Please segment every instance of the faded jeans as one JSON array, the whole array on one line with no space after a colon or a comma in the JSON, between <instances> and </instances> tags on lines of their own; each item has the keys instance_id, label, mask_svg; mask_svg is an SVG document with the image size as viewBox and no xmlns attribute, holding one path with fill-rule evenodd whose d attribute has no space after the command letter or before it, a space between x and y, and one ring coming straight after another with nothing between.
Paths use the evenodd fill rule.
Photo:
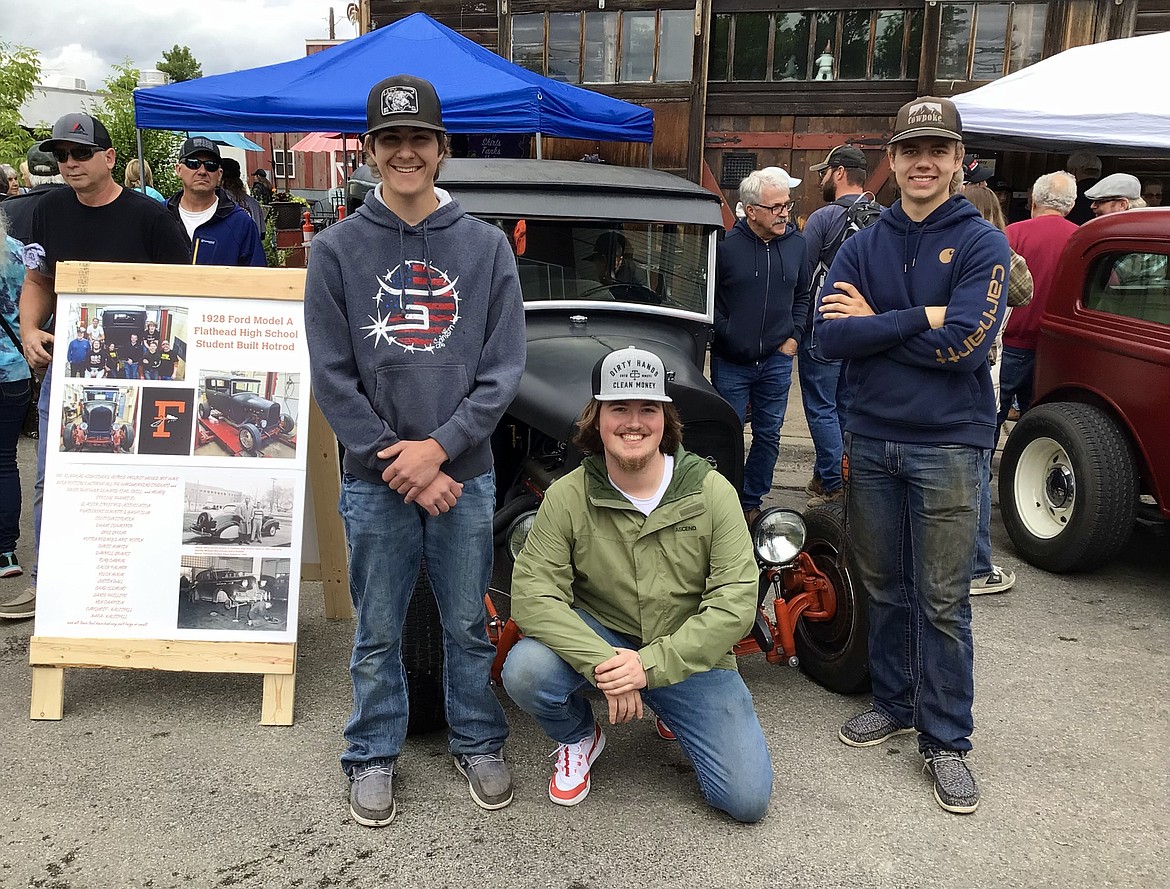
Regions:
<instances>
[{"instance_id":1,"label":"faded jeans","mask_svg":"<svg viewBox=\"0 0 1170 889\"><path fill-rule=\"evenodd\" d=\"M964 445L918 445L874 439L852 434L849 447L848 530L858 575L869 595L869 652L874 707L899 725L916 727L920 750L967 750L971 748L973 689L973 648L969 594L976 533L980 480L986 461L986 449Z\"/></svg>"},{"instance_id":2,"label":"faded jeans","mask_svg":"<svg viewBox=\"0 0 1170 889\"><path fill-rule=\"evenodd\" d=\"M465 482L462 494L451 511L432 517L384 484L376 484L345 474L338 506L346 527L351 595L357 615L350 671L354 689L354 707L344 733L349 746L340 759L347 774L358 764L373 761L392 762L399 756L406 736L408 717L407 683L401 656L402 628L423 555L443 624L445 702L450 752L461 756L499 752L509 734L504 712L490 684L490 670L496 651L486 636L484 595L490 582L493 553L492 519L495 499L494 474L491 470Z\"/></svg>"}]
</instances>

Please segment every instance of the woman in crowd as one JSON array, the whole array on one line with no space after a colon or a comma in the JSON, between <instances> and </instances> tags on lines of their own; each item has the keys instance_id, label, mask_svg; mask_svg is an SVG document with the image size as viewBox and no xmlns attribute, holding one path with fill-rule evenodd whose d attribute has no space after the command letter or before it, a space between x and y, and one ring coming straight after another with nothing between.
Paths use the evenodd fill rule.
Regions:
<instances>
[{"instance_id":1,"label":"woman in crowd","mask_svg":"<svg viewBox=\"0 0 1170 889\"><path fill-rule=\"evenodd\" d=\"M127 163L124 178L124 186L129 189L142 191L143 178L140 172L140 166L137 158L131 158ZM161 203L166 203L165 197L153 187L153 175L149 163L144 160L141 167L145 172L145 193Z\"/></svg>"},{"instance_id":2,"label":"woman in crowd","mask_svg":"<svg viewBox=\"0 0 1170 889\"><path fill-rule=\"evenodd\" d=\"M30 403L32 388L31 372L19 340L18 304L25 273L22 257L23 245L7 235L7 224L4 214L0 212L0 325L3 329L0 333L0 579L18 576L23 573L15 551L18 539L22 500L21 485L17 460L17 444ZM0 592L0 601L6 602L14 597L5 590ZM10 616L1 610L0 616Z\"/></svg>"}]
</instances>

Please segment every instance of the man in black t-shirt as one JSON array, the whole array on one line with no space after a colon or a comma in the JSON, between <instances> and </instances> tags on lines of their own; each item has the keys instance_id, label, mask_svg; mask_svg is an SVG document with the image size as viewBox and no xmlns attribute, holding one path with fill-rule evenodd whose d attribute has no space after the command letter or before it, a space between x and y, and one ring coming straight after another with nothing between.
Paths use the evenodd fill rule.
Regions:
<instances>
[{"instance_id":1,"label":"man in black t-shirt","mask_svg":"<svg viewBox=\"0 0 1170 889\"><path fill-rule=\"evenodd\" d=\"M44 253L39 267L27 271L20 302L20 330L26 358L35 369L46 369L52 357L53 335L44 329L56 308L55 271L58 261L103 261L190 264L190 246L184 231L159 202L120 186L112 177L116 154L106 126L86 113L70 113L56 120L51 137L38 147L53 156L68 187L46 193L34 209L27 243L40 245ZM50 402L50 378L46 375L38 404L40 419L37 478L34 494L34 535L39 549L48 409ZM0 604L0 618L19 619L34 616L37 564L31 572L32 586L13 600Z\"/></svg>"}]
</instances>

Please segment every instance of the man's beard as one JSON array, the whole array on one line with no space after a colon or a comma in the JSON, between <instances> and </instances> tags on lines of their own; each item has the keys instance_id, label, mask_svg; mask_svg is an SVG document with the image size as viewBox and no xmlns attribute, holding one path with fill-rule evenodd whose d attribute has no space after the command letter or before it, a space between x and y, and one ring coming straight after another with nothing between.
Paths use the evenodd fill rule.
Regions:
<instances>
[{"instance_id":1,"label":"man's beard","mask_svg":"<svg viewBox=\"0 0 1170 889\"><path fill-rule=\"evenodd\" d=\"M836 198L835 185L831 180L822 185L822 194L823 200L827 203L833 202Z\"/></svg>"},{"instance_id":2,"label":"man's beard","mask_svg":"<svg viewBox=\"0 0 1170 889\"><path fill-rule=\"evenodd\" d=\"M631 458L616 456L614 458L618 466L623 472L632 474L644 471L649 465L656 455L657 451L653 451L641 457Z\"/></svg>"}]
</instances>

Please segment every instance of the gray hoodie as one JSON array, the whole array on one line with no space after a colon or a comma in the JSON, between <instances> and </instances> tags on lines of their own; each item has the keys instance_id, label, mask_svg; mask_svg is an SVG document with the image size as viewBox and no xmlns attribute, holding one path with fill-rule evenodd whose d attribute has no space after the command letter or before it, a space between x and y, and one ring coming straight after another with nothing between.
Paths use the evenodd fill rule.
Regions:
<instances>
[{"instance_id":1,"label":"gray hoodie","mask_svg":"<svg viewBox=\"0 0 1170 889\"><path fill-rule=\"evenodd\" d=\"M417 226L408 225L377 199L375 187L355 214L321 232L313 241L306 280L305 313L313 391L325 417L345 448L344 469L375 484L390 461L378 458L376 453L400 440L436 439L450 457L441 469L458 481L467 481L493 466L489 437L517 391L526 358L523 305L515 259L503 232L465 213L456 201L445 202Z\"/></svg>"}]
</instances>

